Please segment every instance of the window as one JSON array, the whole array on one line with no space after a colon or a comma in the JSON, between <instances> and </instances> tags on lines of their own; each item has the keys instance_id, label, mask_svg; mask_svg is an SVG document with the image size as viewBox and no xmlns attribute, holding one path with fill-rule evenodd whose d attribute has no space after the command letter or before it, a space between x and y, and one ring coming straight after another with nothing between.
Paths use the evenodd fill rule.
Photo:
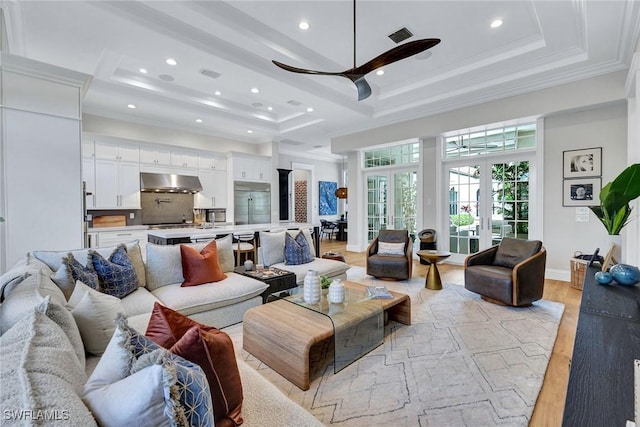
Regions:
<instances>
[{"instance_id":1,"label":"window","mask_svg":"<svg viewBox=\"0 0 640 427\"><path fill-rule=\"evenodd\" d=\"M536 145L536 127L535 123L528 123L518 125L501 127L478 131L460 132L449 133L445 137L445 149L443 150L445 158L456 158L487 154L497 154L512 151L530 149L535 149Z\"/></svg>"},{"instance_id":2,"label":"window","mask_svg":"<svg viewBox=\"0 0 640 427\"><path fill-rule=\"evenodd\" d=\"M419 142L413 142L406 144L398 145L371 150L364 152L364 168L368 168L384 166L404 165L407 164L418 163L420 159L419 152Z\"/></svg>"}]
</instances>

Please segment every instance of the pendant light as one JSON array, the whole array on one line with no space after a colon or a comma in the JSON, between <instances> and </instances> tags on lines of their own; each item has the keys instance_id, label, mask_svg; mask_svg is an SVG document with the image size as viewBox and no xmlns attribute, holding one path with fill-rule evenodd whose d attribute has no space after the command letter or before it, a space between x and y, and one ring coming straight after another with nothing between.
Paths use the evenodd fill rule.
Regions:
<instances>
[{"instance_id":1,"label":"pendant light","mask_svg":"<svg viewBox=\"0 0 640 427\"><path fill-rule=\"evenodd\" d=\"M348 188L346 187L345 176L344 177L345 171L345 158L343 155L343 165L342 169L343 181L343 186L338 188L335 192L336 197L339 199L347 199L348 195Z\"/></svg>"}]
</instances>

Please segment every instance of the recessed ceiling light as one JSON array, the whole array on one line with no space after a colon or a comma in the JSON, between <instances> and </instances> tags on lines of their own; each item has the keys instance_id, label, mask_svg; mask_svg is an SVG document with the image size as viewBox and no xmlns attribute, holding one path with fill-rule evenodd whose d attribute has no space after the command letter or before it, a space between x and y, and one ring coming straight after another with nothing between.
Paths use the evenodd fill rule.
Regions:
<instances>
[{"instance_id":1,"label":"recessed ceiling light","mask_svg":"<svg viewBox=\"0 0 640 427\"><path fill-rule=\"evenodd\" d=\"M128 104L127 106L128 108L133 109L137 108L136 105L132 104Z\"/></svg>"},{"instance_id":2,"label":"recessed ceiling light","mask_svg":"<svg viewBox=\"0 0 640 427\"><path fill-rule=\"evenodd\" d=\"M382 69L380 69L375 73L380 76L383 75L384 75L384 70Z\"/></svg>"},{"instance_id":3,"label":"recessed ceiling light","mask_svg":"<svg viewBox=\"0 0 640 427\"><path fill-rule=\"evenodd\" d=\"M203 122L202 119L196 119L195 121L198 123L202 123Z\"/></svg>"},{"instance_id":4,"label":"recessed ceiling light","mask_svg":"<svg viewBox=\"0 0 640 427\"><path fill-rule=\"evenodd\" d=\"M247 133L251 134L254 132L251 130L247 130Z\"/></svg>"},{"instance_id":5,"label":"recessed ceiling light","mask_svg":"<svg viewBox=\"0 0 640 427\"><path fill-rule=\"evenodd\" d=\"M305 110L308 112L312 112L315 110L311 107L309 107Z\"/></svg>"},{"instance_id":6,"label":"recessed ceiling light","mask_svg":"<svg viewBox=\"0 0 640 427\"><path fill-rule=\"evenodd\" d=\"M251 92L255 94L259 93L259 89L255 87L251 89Z\"/></svg>"},{"instance_id":7,"label":"recessed ceiling light","mask_svg":"<svg viewBox=\"0 0 640 427\"><path fill-rule=\"evenodd\" d=\"M503 23L504 22L500 19L495 19L495 20L491 22L491 28L496 28L500 27Z\"/></svg>"},{"instance_id":8,"label":"recessed ceiling light","mask_svg":"<svg viewBox=\"0 0 640 427\"><path fill-rule=\"evenodd\" d=\"M308 22L304 21L301 21L298 26L301 30L305 30L309 29L309 25Z\"/></svg>"},{"instance_id":9,"label":"recessed ceiling light","mask_svg":"<svg viewBox=\"0 0 640 427\"><path fill-rule=\"evenodd\" d=\"M143 74L147 74L148 70L147 72L147 69L143 68L141 68L140 67L139 72Z\"/></svg>"},{"instance_id":10,"label":"recessed ceiling light","mask_svg":"<svg viewBox=\"0 0 640 427\"><path fill-rule=\"evenodd\" d=\"M267 111L272 111L273 109L274 108L270 106L266 108L269 110Z\"/></svg>"},{"instance_id":11,"label":"recessed ceiling light","mask_svg":"<svg viewBox=\"0 0 640 427\"><path fill-rule=\"evenodd\" d=\"M221 92L219 91L215 91L215 95L220 96L221 94Z\"/></svg>"},{"instance_id":12,"label":"recessed ceiling light","mask_svg":"<svg viewBox=\"0 0 640 427\"><path fill-rule=\"evenodd\" d=\"M166 63L173 66L177 65L177 61L176 60L172 58L168 58L167 60L166 58Z\"/></svg>"}]
</instances>

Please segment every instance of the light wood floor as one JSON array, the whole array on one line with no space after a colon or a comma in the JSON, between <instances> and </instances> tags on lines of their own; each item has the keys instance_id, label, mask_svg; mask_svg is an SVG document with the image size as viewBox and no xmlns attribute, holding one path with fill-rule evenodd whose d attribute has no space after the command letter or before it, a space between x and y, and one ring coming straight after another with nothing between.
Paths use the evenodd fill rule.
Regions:
<instances>
[{"instance_id":1,"label":"light wood floor","mask_svg":"<svg viewBox=\"0 0 640 427\"><path fill-rule=\"evenodd\" d=\"M581 291L572 288L568 282L553 280L545 280L544 299L560 302L566 306L559 328L558 333L540 394L536 403L530 426L551 427L561 426L569 373L569 366L572 355L581 296ZM329 251L342 253L345 257L348 264L355 266L366 267L365 254L346 251L346 242L330 241L323 239L321 243L321 253ZM443 282L464 283L463 267L443 263L438 266ZM413 277L426 277L427 267L414 260Z\"/></svg>"}]
</instances>

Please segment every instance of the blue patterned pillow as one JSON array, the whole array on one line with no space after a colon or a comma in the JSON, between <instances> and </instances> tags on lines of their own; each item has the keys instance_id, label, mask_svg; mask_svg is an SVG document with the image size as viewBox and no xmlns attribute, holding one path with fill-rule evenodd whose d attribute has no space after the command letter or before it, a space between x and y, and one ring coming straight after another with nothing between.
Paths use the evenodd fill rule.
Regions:
<instances>
[{"instance_id":1,"label":"blue patterned pillow","mask_svg":"<svg viewBox=\"0 0 640 427\"><path fill-rule=\"evenodd\" d=\"M119 245L109 258L109 260L104 259L101 255L93 250L89 251L89 258L97 274L99 281L98 291L120 298L122 298L138 288L138 278L134 267L127 253L125 245Z\"/></svg>"},{"instance_id":2,"label":"blue patterned pillow","mask_svg":"<svg viewBox=\"0 0 640 427\"><path fill-rule=\"evenodd\" d=\"M176 367L178 394L178 402L181 408L178 409L179 417L186 421L185 425L205 427L215 425L213 407L208 381L201 367L175 354L169 352L168 359L174 363ZM124 318L119 316L116 322L117 326L129 334L130 351L136 359L162 348L143 335L130 328Z\"/></svg>"},{"instance_id":3,"label":"blue patterned pillow","mask_svg":"<svg viewBox=\"0 0 640 427\"><path fill-rule=\"evenodd\" d=\"M91 263L86 267L76 260L70 251L66 257L63 257L62 262L67 268L68 274L73 279L73 283L79 280L94 289L98 289L99 285L99 281L98 276Z\"/></svg>"},{"instance_id":4,"label":"blue patterned pillow","mask_svg":"<svg viewBox=\"0 0 640 427\"><path fill-rule=\"evenodd\" d=\"M298 232L294 240L289 233L285 233L285 264L290 265L298 265L312 262L314 259L311 253L307 240L302 232Z\"/></svg>"}]
</instances>

